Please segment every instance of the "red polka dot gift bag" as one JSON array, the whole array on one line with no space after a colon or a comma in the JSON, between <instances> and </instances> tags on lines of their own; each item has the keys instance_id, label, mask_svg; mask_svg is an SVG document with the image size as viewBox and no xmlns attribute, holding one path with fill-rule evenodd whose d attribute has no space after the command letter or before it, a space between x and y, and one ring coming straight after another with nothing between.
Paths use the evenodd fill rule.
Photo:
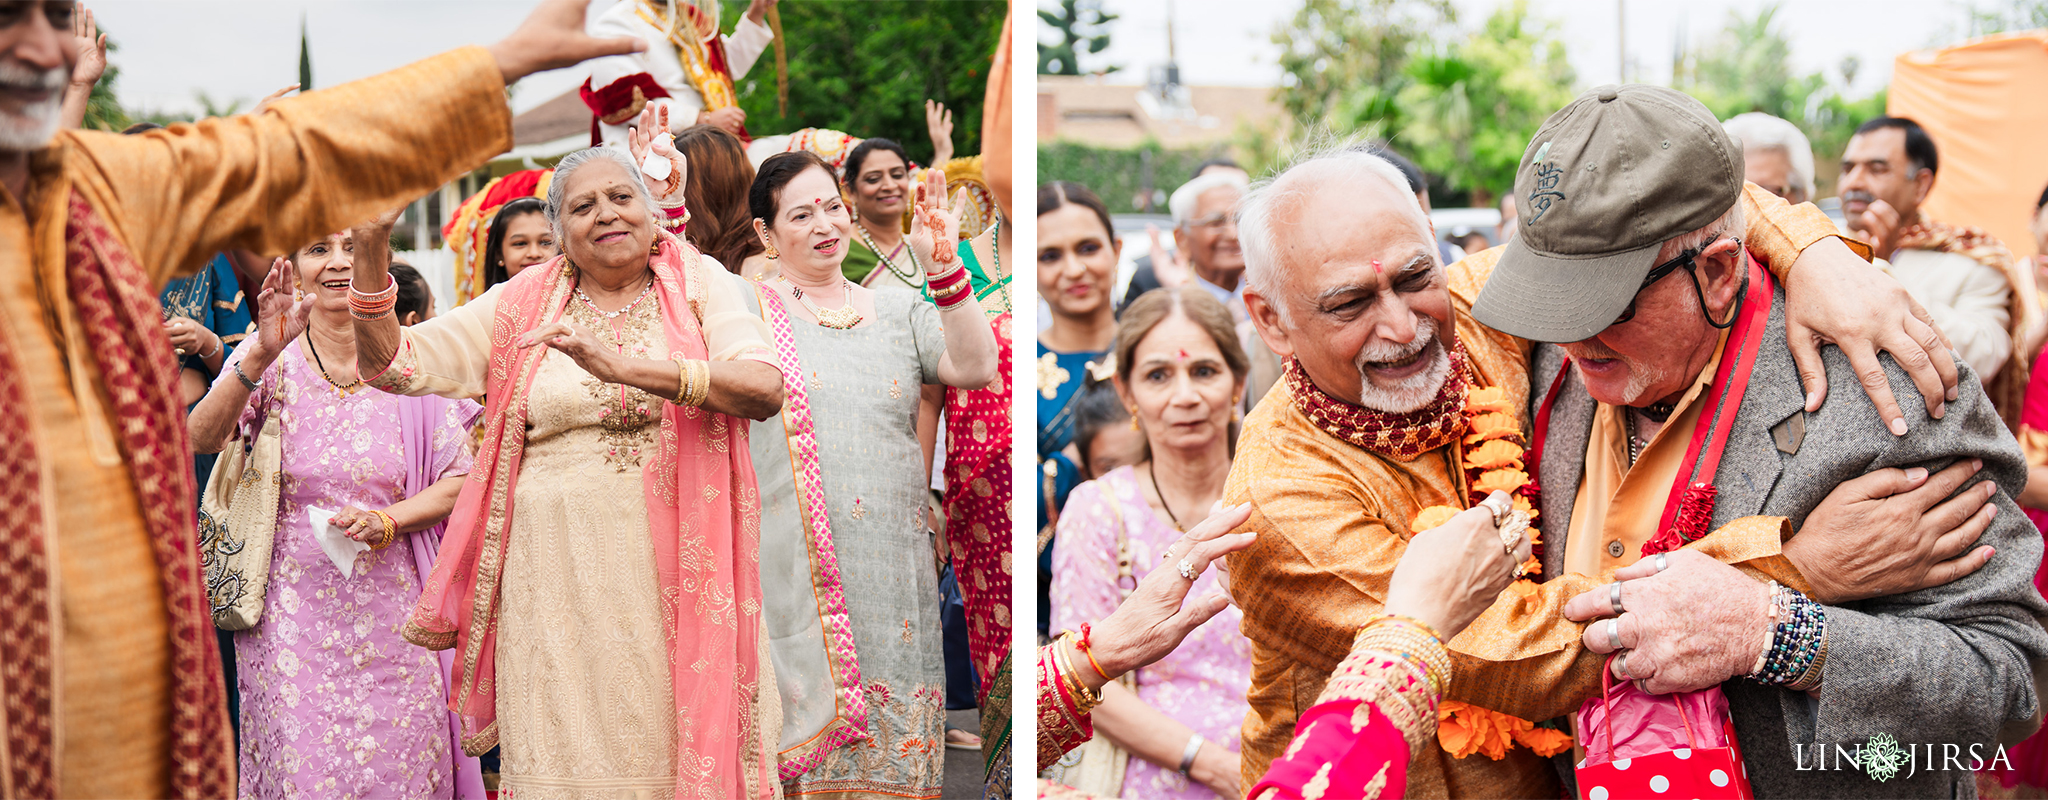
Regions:
<instances>
[{"instance_id":1,"label":"red polka dot gift bag","mask_svg":"<svg viewBox=\"0 0 2048 800\"><path fill-rule=\"evenodd\" d=\"M1575 769L1579 797L1583 800L1640 800L1646 798L1679 798L1703 800L1750 800L1753 796L1740 755L1726 698L1718 688L1666 695L1650 695L1628 681L1614 682L1611 662L1603 677L1603 695L1586 701L1578 714L1578 730L1587 754Z\"/></svg>"}]
</instances>

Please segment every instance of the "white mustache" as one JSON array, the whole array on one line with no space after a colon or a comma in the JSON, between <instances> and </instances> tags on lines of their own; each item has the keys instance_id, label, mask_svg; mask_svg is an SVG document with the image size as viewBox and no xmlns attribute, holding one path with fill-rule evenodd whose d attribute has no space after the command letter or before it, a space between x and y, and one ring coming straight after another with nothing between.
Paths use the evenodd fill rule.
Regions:
<instances>
[{"instance_id":1,"label":"white mustache","mask_svg":"<svg viewBox=\"0 0 2048 800\"><path fill-rule=\"evenodd\" d=\"M1868 203L1875 202L1877 198L1870 192L1862 190L1848 190L1841 193L1841 200L1846 203L1849 202L1859 202Z\"/></svg>"},{"instance_id":2,"label":"white mustache","mask_svg":"<svg viewBox=\"0 0 2048 800\"><path fill-rule=\"evenodd\" d=\"M1406 344L1383 342L1368 343L1360 352L1357 358L1357 363L1362 366L1371 364L1401 361L1412 357L1421 352L1435 340L1437 332L1436 320L1432 317L1417 315L1417 335L1414 340Z\"/></svg>"},{"instance_id":3,"label":"white mustache","mask_svg":"<svg viewBox=\"0 0 2048 800\"><path fill-rule=\"evenodd\" d=\"M37 71L11 60L0 60L0 84L15 89L61 92L69 82L69 71L61 66L45 71Z\"/></svg>"}]
</instances>

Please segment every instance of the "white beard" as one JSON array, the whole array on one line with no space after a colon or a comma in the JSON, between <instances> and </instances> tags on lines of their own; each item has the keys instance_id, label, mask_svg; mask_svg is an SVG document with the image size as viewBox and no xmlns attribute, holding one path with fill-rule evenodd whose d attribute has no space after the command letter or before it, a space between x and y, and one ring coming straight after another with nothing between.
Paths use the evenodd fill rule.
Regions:
<instances>
[{"instance_id":1,"label":"white beard","mask_svg":"<svg viewBox=\"0 0 2048 800\"><path fill-rule=\"evenodd\" d=\"M1451 365L1447 350L1438 338L1436 321L1432 317L1418 316L1418 338L1407 345L1369 345L1361 350L1354 363L1360 374L1361 406L1378 411L1396 414L1413 412L1427 405L1434 400L1448 377ZM1391 386L1377 384L1366 368L1368 364L1398 361L1415 355L1425 349L1431 350L1429 367Z\"/></svg>"},{"instance_id":2,"label":"white beard","mask_svg":"<svg viewBox=\"0 0 2048 800\"><path fill-rule=\"evenodd\" d=\"M44 148L60 127L64 91L69 77L68 70L62 67L39 73L16 64L0 61L0 83L49 89L49 99L28 106L18 113L0 111L0 151L24 152Z\"/></svg>"}]
</instances>

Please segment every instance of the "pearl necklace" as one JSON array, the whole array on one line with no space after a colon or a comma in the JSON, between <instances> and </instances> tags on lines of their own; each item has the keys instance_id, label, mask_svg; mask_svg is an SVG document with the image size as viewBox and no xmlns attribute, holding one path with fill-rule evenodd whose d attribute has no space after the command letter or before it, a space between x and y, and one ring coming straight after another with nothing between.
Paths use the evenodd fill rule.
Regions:
<instances>
[{"instance_id":1,"label":"pearl necklace","mask_svg":"<svg viewBox=\"0 0 2048 800\"><path fill-rule=\"evenodd\" d=\"M610 321L631 310L650 292L653 285L653 280L650 276L641 293L635 297L633 301L618 310L608 312L601 309L580 289L580 285L573 290L578 299L591 309L595 313Z\"/></svg>"},{"instance_id":2,"label":"pearl necklace","mask_svg":"<svg viewBox=\"0 0 2048 800\"><path fill-rule=\"evenodd\" d=\"M842 277L842 283L845 288L845 305L840 308L828 310L819 309L806 295L801 288L783 276L776 278L789 287L793 296L810 312L821 326L834 329L852 329L864 321L864 316L853 307L851 282Z\"/></svg>"}]
</instances>

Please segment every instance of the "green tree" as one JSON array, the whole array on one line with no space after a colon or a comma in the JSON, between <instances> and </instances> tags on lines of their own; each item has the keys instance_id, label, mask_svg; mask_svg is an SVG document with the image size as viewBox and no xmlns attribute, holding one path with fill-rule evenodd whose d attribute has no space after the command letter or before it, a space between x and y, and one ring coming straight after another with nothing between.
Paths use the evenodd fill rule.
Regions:
<instances>
[{"instance_id":1,"label":"green tree","mask_svg":"<svg viewBox=\"0 0 2048 800\"><path fill-rule=\"evenodd\" d=\"M1396 147L1426 172L1440 177L1450 188L1474 193L1474 203L1486 203L1494 196L1512 190L1516 169L1531 137L1546 118L1572 100L1575 77L1553 23L1532 19L1523 0L1497 9L1481 29L1436 52L1413 57L1405 71L1410 83L1397 96L1397 105L1404 109L1404 123L1393 138Z\"/></svg>"},{"instance_id":2,"label":"green tree","mask_svg":"<svg viewBox=\"0 0 2048 800\"><path fill-rule=\"evenodd\" d=\"M107 131L121 131L133 123L130 117L120 104L115 93L115 86L121 70L110 60L91 92L82 126L87 129ZM110 55L118 50L115 40L108 34L107 39L107 50ZM103 26L99 31L106 33Z\"/></svg>"},{"instance_id":3,"label":"green tree","mask_svg":"<svg viewBox=\"0 0 2048 800\"><path fill-rule=\"evenodd\" d=\"M1088 54L1096 54L1107 48L1110 42L1108 25L1120 16L1102 11L1101 0L1061 0L1058 13L1041 8L1037 13L1046 26L1058 33L1059 43L1050 45L1038 42L1037 74L1080 75L1079 57L1083 44ZM1121 67L1106 65L1094 71L1104 74L1115 71Z\"/></svg>"},{"instance_id":4,"label":"green tree","mask_svg":"<svg viewBox=\"0 0 2048 800\"><path fill-rule=\"evenodd\" d=\"M1990 8L1980 9L1973 6L1969 9L1969 38L2013 31L2048 28L2048 0L2007 0L2002 3L1994 2Z\"/></svg>"},{"instance_id":5,"label":"green tree","mask_svg":"<svg viewBox=\"0 0 2048 800\"><path fill-rule=\"evenodd\" d=\"M933 156L922 107L926 98L943 102L953 111L956 154L978 154L982 108L988 75L1006 11L1005 3L993 0L933 3L897 0L852 3L821 0L785 0L778 6L788 54L789 86L788 116L778 113L772 48L735 86L748 129L758 135L790 132L805 127L830 128L859 137L886 137L900 142L915 161L926 162ZM727 0L725 30L730 30L748 5L744 0Z\"/></svg>"},{"instance_id":6,"label":"green tree","mask_svg":"<svg viewBox=\"0 0 2048 800\"><path fill-rule=\"evenodd\" d=\"M1820 73L1797 75L1791 67L1789 38L1775 25L1776 4L1761 7L1753 17L1730 9L1726 26L1708 46L1680 63L1672 86L1697 98L1723 120L1744 112L1758 111L1794 121L1803 120L1810 97L1825 87L1826 81Z\"/></svg>"},{"instance_id":7,"label":"green tree","mask_svg":"<svg viewBox=\"0 0 2048 800\"><path fill-rule=\"evenodd\" d=\"M1450 0L1307 0L1294 16L1275 31L1271 40L1281 48L1278 62L1285 75L1275 97L1303 132L1332 127L1333 115L1352 125L1361 119L1382 120L1398 128L1393 98L1407 82L1403 71L1413 47L1456 21Z\"/></svg>"}]
</instances>

